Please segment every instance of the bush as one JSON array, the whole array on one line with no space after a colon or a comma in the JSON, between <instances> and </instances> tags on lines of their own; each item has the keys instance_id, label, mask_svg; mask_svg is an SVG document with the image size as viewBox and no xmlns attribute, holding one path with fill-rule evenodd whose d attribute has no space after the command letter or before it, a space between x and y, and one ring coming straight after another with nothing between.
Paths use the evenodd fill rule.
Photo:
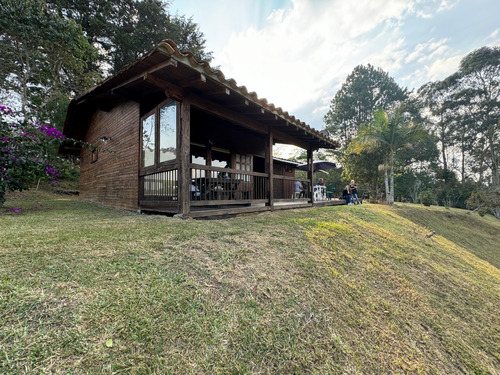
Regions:
<instances>
[{"instance_id":1,"label":"bush","mask_svg":"<svg viewBox=\"0 0 500 375\"><path fill-rule=\"evenodd\" d=\"M431 206L432 204L436 204L436 200L434 194L429 190L424 190L426 191L422 191L419 196L420 203L424 205L425 206Z\"/></svg>"},{"instance_id":2,"label":"bush","mask_svg":"<svg viewBox=\"0 0 500 375\"><path fill-rule=\"evenodd\" d=\"M63 142L70 142L84 146L91 145L67 138L59 131L51 126L42 124L38 122L32 123L25 121L15 120L13 110L4 106L0 106L0 162L0 206L4 203L6 191L20 191L29 189L30 183L42 179L49 181L53 184L57 184L58 180L62 175L62 171L70 166L67 160L58 156L55 152Z\"/></svg>"},{"instance_id":3,"label":"bush","mask_svg":"<svg viewBox=\"0 0 500 375\"><path fill-rule=\"evenodd\" d=\"M473 192L470 197L467 201L467 208L474 210L477 210L480 215L483 216L488 213L492 213L495 217L500 219L500 189L499 185L494 187L485 187Z\"/></svg>"}]
</instances>

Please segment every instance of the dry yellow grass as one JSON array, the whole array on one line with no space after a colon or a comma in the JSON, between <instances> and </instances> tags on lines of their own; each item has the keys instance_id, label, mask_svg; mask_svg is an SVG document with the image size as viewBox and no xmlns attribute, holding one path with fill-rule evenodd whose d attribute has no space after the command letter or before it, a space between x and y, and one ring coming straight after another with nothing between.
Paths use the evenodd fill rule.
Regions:
<instances>
[{"instance_id":1,"label":"dry yellow grass","mask_svg":"<svg viewBox=\"0 0 500 375\"><path fill-rule=\"evenodd\" d=\"M321 208L268 213L225 220L185 221L157 216L144 216L105 208L42 192L12 195L6 206L23 206L20 215L0 208L0 372L8 374L34 373L273 374L499 374L500 362L500 282L499 259L500 221L459 211L406 205L392 207L373 205ZM425 237L431 228L437 233L430 238Z\"/></svg>"}]
</instances>

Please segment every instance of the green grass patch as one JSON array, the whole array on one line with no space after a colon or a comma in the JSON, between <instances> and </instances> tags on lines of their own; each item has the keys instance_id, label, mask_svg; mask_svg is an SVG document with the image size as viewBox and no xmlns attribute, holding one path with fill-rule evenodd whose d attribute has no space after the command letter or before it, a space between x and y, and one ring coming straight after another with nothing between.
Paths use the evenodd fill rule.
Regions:
<instances>
[{"instance_id":1,"label":"green grass patch","mask_svg":"<svg viewBox=\"0 0 500 375\"><path fill-rule=\"evenodd\" d=\"M405 374L497 374L500 367L500 276L499 265L500 221L491 218L437 207L364 205L282 211L222 220L198 221L135 214L78 201L76 198L40 192L10 195L0 214L0 373L82 374L97 373L216 374ZM8 208L22 206L20 214ZM432 229L437 233L431 238L425 236Z\"/></svg>"}]
</instances>

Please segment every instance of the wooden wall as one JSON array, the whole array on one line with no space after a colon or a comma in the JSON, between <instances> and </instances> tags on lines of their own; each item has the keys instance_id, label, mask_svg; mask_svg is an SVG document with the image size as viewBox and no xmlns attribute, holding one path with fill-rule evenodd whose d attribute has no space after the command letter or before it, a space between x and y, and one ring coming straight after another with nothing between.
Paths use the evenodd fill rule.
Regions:
<instances>
[{"instance_id":1,"label":"wooden wall","mask_svg":"<svg viewBox=\"0 0 500 375\"><path fill-rule=\"evenodd\" d=\"M97 110L92 116L89 129L84 140L110 151L98 150L97 161L91 162L91 151L86 148L82 149L80 162L81 170L79 191L81 199L101 203L113 207L134 210L138 209L138 181L139 159L139 104L134 102L126 102L116 106L108 112ZM104 143L99 139L103 136L110 137L109 141Z\"/></svg>"}]
</instances>

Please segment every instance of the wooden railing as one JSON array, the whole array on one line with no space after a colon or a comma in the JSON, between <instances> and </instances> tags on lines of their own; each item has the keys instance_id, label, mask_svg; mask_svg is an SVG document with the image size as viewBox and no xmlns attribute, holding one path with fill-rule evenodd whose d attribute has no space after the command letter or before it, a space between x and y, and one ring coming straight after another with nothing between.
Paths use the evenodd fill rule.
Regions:
<instances>
[{"instance_id":1,"label":"wooden railing","mask_svg":"<svg viewBox=\"0 0 500 375\"><path fill-rule=\"evenodd\" d=\"M168 170L147 174L140 176L141 199L175 201L178 199L178 176L177 169Z\"/></svg>"},{"instance_id":2,"label":"wooden railing","mask_svg":"<svg viewBox=\"0 0 500 375\"><path fill-rule=\"evenodd\" d=\"M274 200L287 200L300 198L295 194L295 184L298 180L302 185L304 192L303 198L310 198L310 181L303 179L299 179L295 177L286 176L282 176L275 175L273 178L273 196Z\"/></svg>"},{"instance_id":3,"label":"wooden railing","mask_svg":"<svg viewBox=\"0 0 500 375\"><path fill-rule=\"evenodd\" d=\"M250 172L233 169L191 164L191 205L220 204L247 203L258 201L265 201L269 199L268 175L264 173Z\"/></svg>"},{"instance_id":4,"label":"wooden railing","mask_svg":"<svg viewBox=\"0 0 500 375\"><path fill-rule=\"evenodd\" d=\"M268 203L270 199L268 174L194 164L190 164L191 173L190 200L192 206L215 205L226 205L248 203ZM140 176L141 200L153 203L170 205L178 203L178 169L170 169L158 172L145 173ZM273 199L277 201L283 200L300 199L295 192L295 182L300 181L305 192L304 198L310 198L310 181L293 177L274 175L273 180Z\"/></svg>"}]
</instances>

